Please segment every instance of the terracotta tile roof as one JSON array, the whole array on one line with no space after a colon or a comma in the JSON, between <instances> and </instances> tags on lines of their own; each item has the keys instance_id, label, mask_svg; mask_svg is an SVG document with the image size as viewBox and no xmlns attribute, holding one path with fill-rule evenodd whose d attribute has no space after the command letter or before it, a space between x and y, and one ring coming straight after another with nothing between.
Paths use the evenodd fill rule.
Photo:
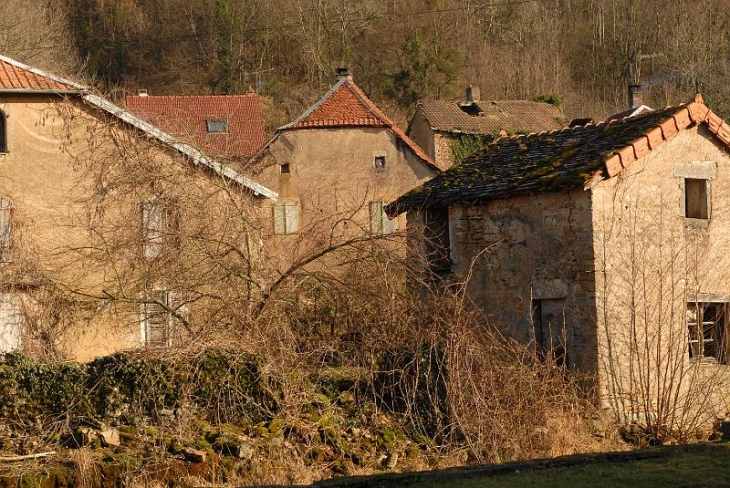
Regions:
<instances>
[{"instance_id":1,"label":"terracotta tile roof","mask_svg":"<svg viewBox=\"0 0 730 488\"><path fill-rule=\"evenodd\" d=\"M623 111L617 113L610 116L606 119L606 122L611 122L617 120L621 120L628 117L632 117L643 114L653 111L652 108L645 105L641 105L638 107L633 107Z\"/></svg>"},{"instance_id":2,"label":"terracotta tile roof","mask_svg":"<svg viewBox=\"0 0 730 488\"><path fill-rule=\"evenodd\" d=\"M158 126L180 140L187 142L215 158L233 157L251 157L266 143L259 97L254 94L247 95L191 96L127 96L126 105L129 110L148 122ZM209 132L207 121L225 121L227 125L227 132Z\"/></svg>"},{"instance_id":3,"label":"terracotta tile roof","mask_svg":"<svg viewBox=\"0 0 730 488\"><path fill-rule=\"evenodd\" d=\"M287 130L346 127L383 127L389 129L395 136L409 147L424 164L437 171L442 169L392 121L379 109L349 77L343 77L330 89L327 94L294 121L279 128L279 132Z\"/></svg>"},{"instance_id":4,"label":"terracotta tile roof","mask_svg":"<svg viewBox=\"0 0 730 488\"><path fill-rule=\"evenodd\" d=\"M590 187L603 179L613 177L658 146L693 124L705 124L710 132L730 148L730 127L704 105L699 95L694 102L609 123L603 123L526 136L503 137L421 186L403 195L385 209L391 216L414 208L445 207L455 203L477 203L499 198L532 193Z\"/></svg>"},{"instance_id":5,"label":"terracotta tile roof","mask_svg":"<svg viewBox=\"0 0 730 488\"><path fill-rule=\"evenodd\" d=\"M561 109L551 104L524 100L480 101L465 103L437 100L418 102L418 108L432 129L439 131L448 132L486 134L497 134L502 130L512 133L520 132L525 133L547 131L559 129L565 126L567 122Z\"/></svg>"},{"instance_id":6,"label":"terracotta tile roof","mask_svg":"<svg viewBox=\"0 0 730 488\"><path fill-rule=\"evenodd\" d=\"M0 56L0 90L25 91L78 92L88 88L69 80L64 79L29 66L4 56Z\"/></svg>"}]
</instances>

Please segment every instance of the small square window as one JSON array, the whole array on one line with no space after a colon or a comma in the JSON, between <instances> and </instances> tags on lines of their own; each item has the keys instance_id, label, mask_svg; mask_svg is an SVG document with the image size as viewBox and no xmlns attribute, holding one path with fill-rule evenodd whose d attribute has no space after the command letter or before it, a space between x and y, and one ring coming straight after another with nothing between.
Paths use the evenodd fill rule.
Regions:
<instances>
[{"instance_id":1,"label":"small square window","mask_svg":"<svg viewBox=\"0 0 730 488\"><path fill-rule=\"evenodd\" d=\"M685 178L685 218L709 220L709 203L708 180L704 179L699 179Z\"/></svg>"},{"instance_id":2,"label":"small square window","mask_svg":"<svg viewBox=\"0 0 730 488\"><path fill-rule=\"evenodd\" d=\"M290 172L290 164L288 163L284 163L280 165L280 173L283 174L289 174Z\"/></svg>"},{"instance_id":3,"label":"small square window","mask_svg":"<svg viewBox=\"0 0 730 488\"><path fill-rule=\"evenodd\" d=\"M207 120L206 123L208 133L227 133L228 129L227 120Z\"/></svg>"},{"instance_id":4,"label":"small square window","mask_svg":"<svg viewBox=\"0 0 730 488\"><path fill-rule=\"evenodd\" d=\"M382 156L375 156L374 159L374 166L376 170L385 170L387 165L386 156L380 155Z\"/></svg>"},{"instance_id":5,"label":"small square window","mask_svg":"<svg viewBox=\"0 0 730 488\"><path fill-rule=\"evenodd\" d=\"M707 359L721 363L725 363L725 348L727 303L723 302L702 303L690 301L687 305L687 317L688 335L689 357L696 360Z\"/></svg>"}]
</instances>

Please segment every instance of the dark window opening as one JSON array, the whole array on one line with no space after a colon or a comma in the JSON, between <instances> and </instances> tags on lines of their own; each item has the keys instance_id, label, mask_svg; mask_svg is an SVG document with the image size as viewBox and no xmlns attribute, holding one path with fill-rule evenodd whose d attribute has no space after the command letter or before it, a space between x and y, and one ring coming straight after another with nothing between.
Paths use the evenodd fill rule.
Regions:
<instances>
[{"instance_id":1,"label":"dark window opening","mask_svg":"<svg viewBox=\"0 0 730 488\"><path fill-rule=\"evenodd\" d=\"M567 364L567 353L566 348L567 338L565 322L566 299L532 299L531 318L535 333L536 351L539 357L544 360L551 359L557 366L561 367Z\"/></svg>"},{"instance_id":2,"label":"dark window opening","mask_svg":"<svg viewBox=\"0 0 730 488\"><path fill-rule=\"evenodd\" d=\"M465 113L471 116L476 116L483 115L484 112L478 104L471 102L473 103L461 104L459 105L460 109Z\"/></svg>"},{"instance_id":3,"label":"dark window opening","mask_svg":"<svg viewBox=\"0 0 730 488\"><path fill-rule=\"evenodd\" d=\"M430 209L425 211L424 220L424 232L425 254L426 264L429 272L437 276L443 276L451 273L451 264L448 208Z\"/></svg>"},{"instance_id":4,"label":"dark window opening","mask_svg":"<svg viewBox=\"0 0 730 488\"><path fill-rule=\"evenodd\" d=\"M709 219L708 180L702 179L688 179L685 179L685 217L695 219Z\"/></svg>"},{"instance_id":5,"label":"dark window opening","mask_svg":"<svg viewBox=\"0 0 730 488\"><path fill-rule=\"evenodd\" d=\"M381 170L385 169L387 164L386 157L387 156L375 156L374 159L374 165L376 169Z\"/></svg>"},{"instance_id":6,"label":"dark window opening","mask_svg":"<svg viewBox=\"0 0 730 488\"><path fill-rule=\"evenodd\" d=\"M228 129L227 120L207 120L206 122L207 128L208 133L227 133Z\"/></svg>"},{"instance_id":7,"label":"dark window opening","mask_svg":"<svg viewBox=\"0 0 730 488\"><path fill-rule=\"evenodd\" d=\"M290 172L290 165L289 163L285 163L280 165L280 170L281 174L289 174Z\"/></svg>"},{"instance_id":8,"label":"dark window opening","mask_svg":"<svg viewBox=\"0 0 730 488\"><path fill-rule=\"evenodd\" d=\"M724 364L726 356L725 345L727 303L721 302L717 303L687 303L688 342L689 358L694 359L710 359Z\"/></svg>"},{"instance_id":9,"label":"dark window opening","mask_svg":"<svg viewBox=\"0 0 730 488\"><path fill-rule=\"evenodd\" d=\"M7 127L6 116L4 112L0 110L0 153L4 153L8 152L7 135Z\"/></svg>"}]
</instances>

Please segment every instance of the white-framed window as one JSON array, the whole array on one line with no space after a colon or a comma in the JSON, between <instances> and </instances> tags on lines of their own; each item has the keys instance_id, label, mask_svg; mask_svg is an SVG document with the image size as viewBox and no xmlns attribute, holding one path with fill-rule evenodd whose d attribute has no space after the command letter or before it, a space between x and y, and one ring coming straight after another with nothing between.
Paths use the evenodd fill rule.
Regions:
<instances>
[{"instance_id":1,"label":"white-framed window","mask_svg":"<svg viewBox=\"0 0 730 488\"><path fill-rule=\"evenodd\" d=\"M688 349L690 359L697 360L710 360L726 364L726 347L728 302L720 301L716 302L688 302L687 307Z\"/></svg>"},{"instance_id":2,"label":"white-framed window","mask_svg":"<svg viewBox=\"0 0 730 488\"><path fill-rule=\"evenodd\" d=\"M7 197L0 197L0 262L11 262L12 233L12 227L13 205L11 199Z\"/></svg>"},{"instance_id":3,"label":"white-framed window","mask_svg":"<svg viewBox=\"0 0 730 488\"><path fill-rule=\"evenodd\" d=\"M171 201L158 196L154 196L143 202L142 207L143 245L143 249L144 257L151 260L161 257L166 247L170 247L176 245L179 228L179 216L177 210L177 206Z\"/></svg>"},{"instance_id":4,"label":"white-framed window","mask_svg":"<svg viewBox=\"0 0 730 488\"><path fill-rule=\"evenodd\" d=\"M690 178L684 178L685 196L685 217L689 219L708 220L710 215L710 202L709 181L706 179Z\"/></svg>"},{"instance_id":5,"label":"white-framed window","mask_svg":"<svg viewBox=\"0 0 730 488\"><path fill-rule=\"evenodd\" d=\"M385 235L394 233L397 229L397 223L396 219L389 219L383 208L388 204L386 202L378 201L370 202L370 209L371 231L372 235Z\"/></svg>"},{"instance_id":6,"label":"white-framed window","mask_svg":"<svg viewBox=\"0 0 730 488\"><path fill-rule=\"evenodd\" d=\"M300 207L299 202L284 202L275 204L273 208L274 214L274 228L275 234L280 235L295 234L299 232L300 214Z\"/></svg>"},{"instance_id":7,"label":"white-framed window","mask_svg":"<svg viewBox=\"0 0 730 488\"><path fill-rule=\"evenodd\" d=\"M142 344L149 347L166 347L170 345L172 322L170 292L166 290L156 289L147 292L144 300L141 305L141 334Z\"/></svg>"}]
</instances>

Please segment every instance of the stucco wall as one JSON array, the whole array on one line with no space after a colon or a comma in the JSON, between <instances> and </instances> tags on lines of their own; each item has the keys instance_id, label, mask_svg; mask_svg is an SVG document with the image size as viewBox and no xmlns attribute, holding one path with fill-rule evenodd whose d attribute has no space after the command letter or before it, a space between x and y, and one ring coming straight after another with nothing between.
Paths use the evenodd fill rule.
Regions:
<instances>
[{"instance_id":1,"label":"stucco wall","mask_svg":"<svg viewBox=\"0 0 730 488\"><path fill-rule=\"evenodd\" d=\"M579 191L549 193L493 201L483 206L451 206L449 214L452 271L460 278L471 276L467 288L468 295L483 311L488 322L497 326L511 336L525 343L535 343L535 325L532 319L533 300L543 300L545 305L557 303L564 317L560 321L564 328L559 334L567 344L562 344L567 351L568 367L595 372L596 353L595 316L590 193Z\"/></svg>"},{"instance_id":2,"label":"stucco wall","mask_svg":"<svg viewBox=\"0 0 730 488\"><path fill-rule=\"evenodd\" d=\"M174 152L159 145L75 99L21 95L0 97L0 108L7 114L8 153L0 155L0 196L13 199L11 262L0 263L4 289L20 297L18 308L33 320L24 320L23 347L30 347L29 337L41 327L47 327L57 348L72 358L85 359L141 345L140 294L143 289L165 288L173 292L195 288L204 295L217 285L224 296L234 285L206 278L214 267L201 258L221 244L208 235L227 236L237 252L258 251L259 238L250 235L261 222L258 207L236 186L191 164ZM170 245L165 258L152 261L143 259L142 203L155 194L173 200L179 211L175 251ZM186 309L192 324L205 323L201 312L206 300L200 300ZM54 312L43 307L49 301L58 305ZM201 263L191 274L191 262Z\"/></svg>"},{"instance_id":3,"label":"stucco wall","mask_svg":"<svg viewBox=\"0 0 730 488\"><path fill-rule=\"evenodd\" d=\"M348 224L338 225L338 231L346 235L359 235L370 230L369 202L374 201L388 202L431 178L436 173L423 164L410 149L385 128L323 128L286 131L282 133L270 147L270 161L258 178L264 185L279 193L279 201L296 201L301 203L301 226L299 235L305 235L314 229L329 233L336 220L348 220ZM375 169L374 161L375 156L386 156L387 165L385 169ZM290 174L280 174L280 164L289 164ZM398 228L402 230L405 226L405 217L399 217Z\"/></svg>"}]
</instances>

